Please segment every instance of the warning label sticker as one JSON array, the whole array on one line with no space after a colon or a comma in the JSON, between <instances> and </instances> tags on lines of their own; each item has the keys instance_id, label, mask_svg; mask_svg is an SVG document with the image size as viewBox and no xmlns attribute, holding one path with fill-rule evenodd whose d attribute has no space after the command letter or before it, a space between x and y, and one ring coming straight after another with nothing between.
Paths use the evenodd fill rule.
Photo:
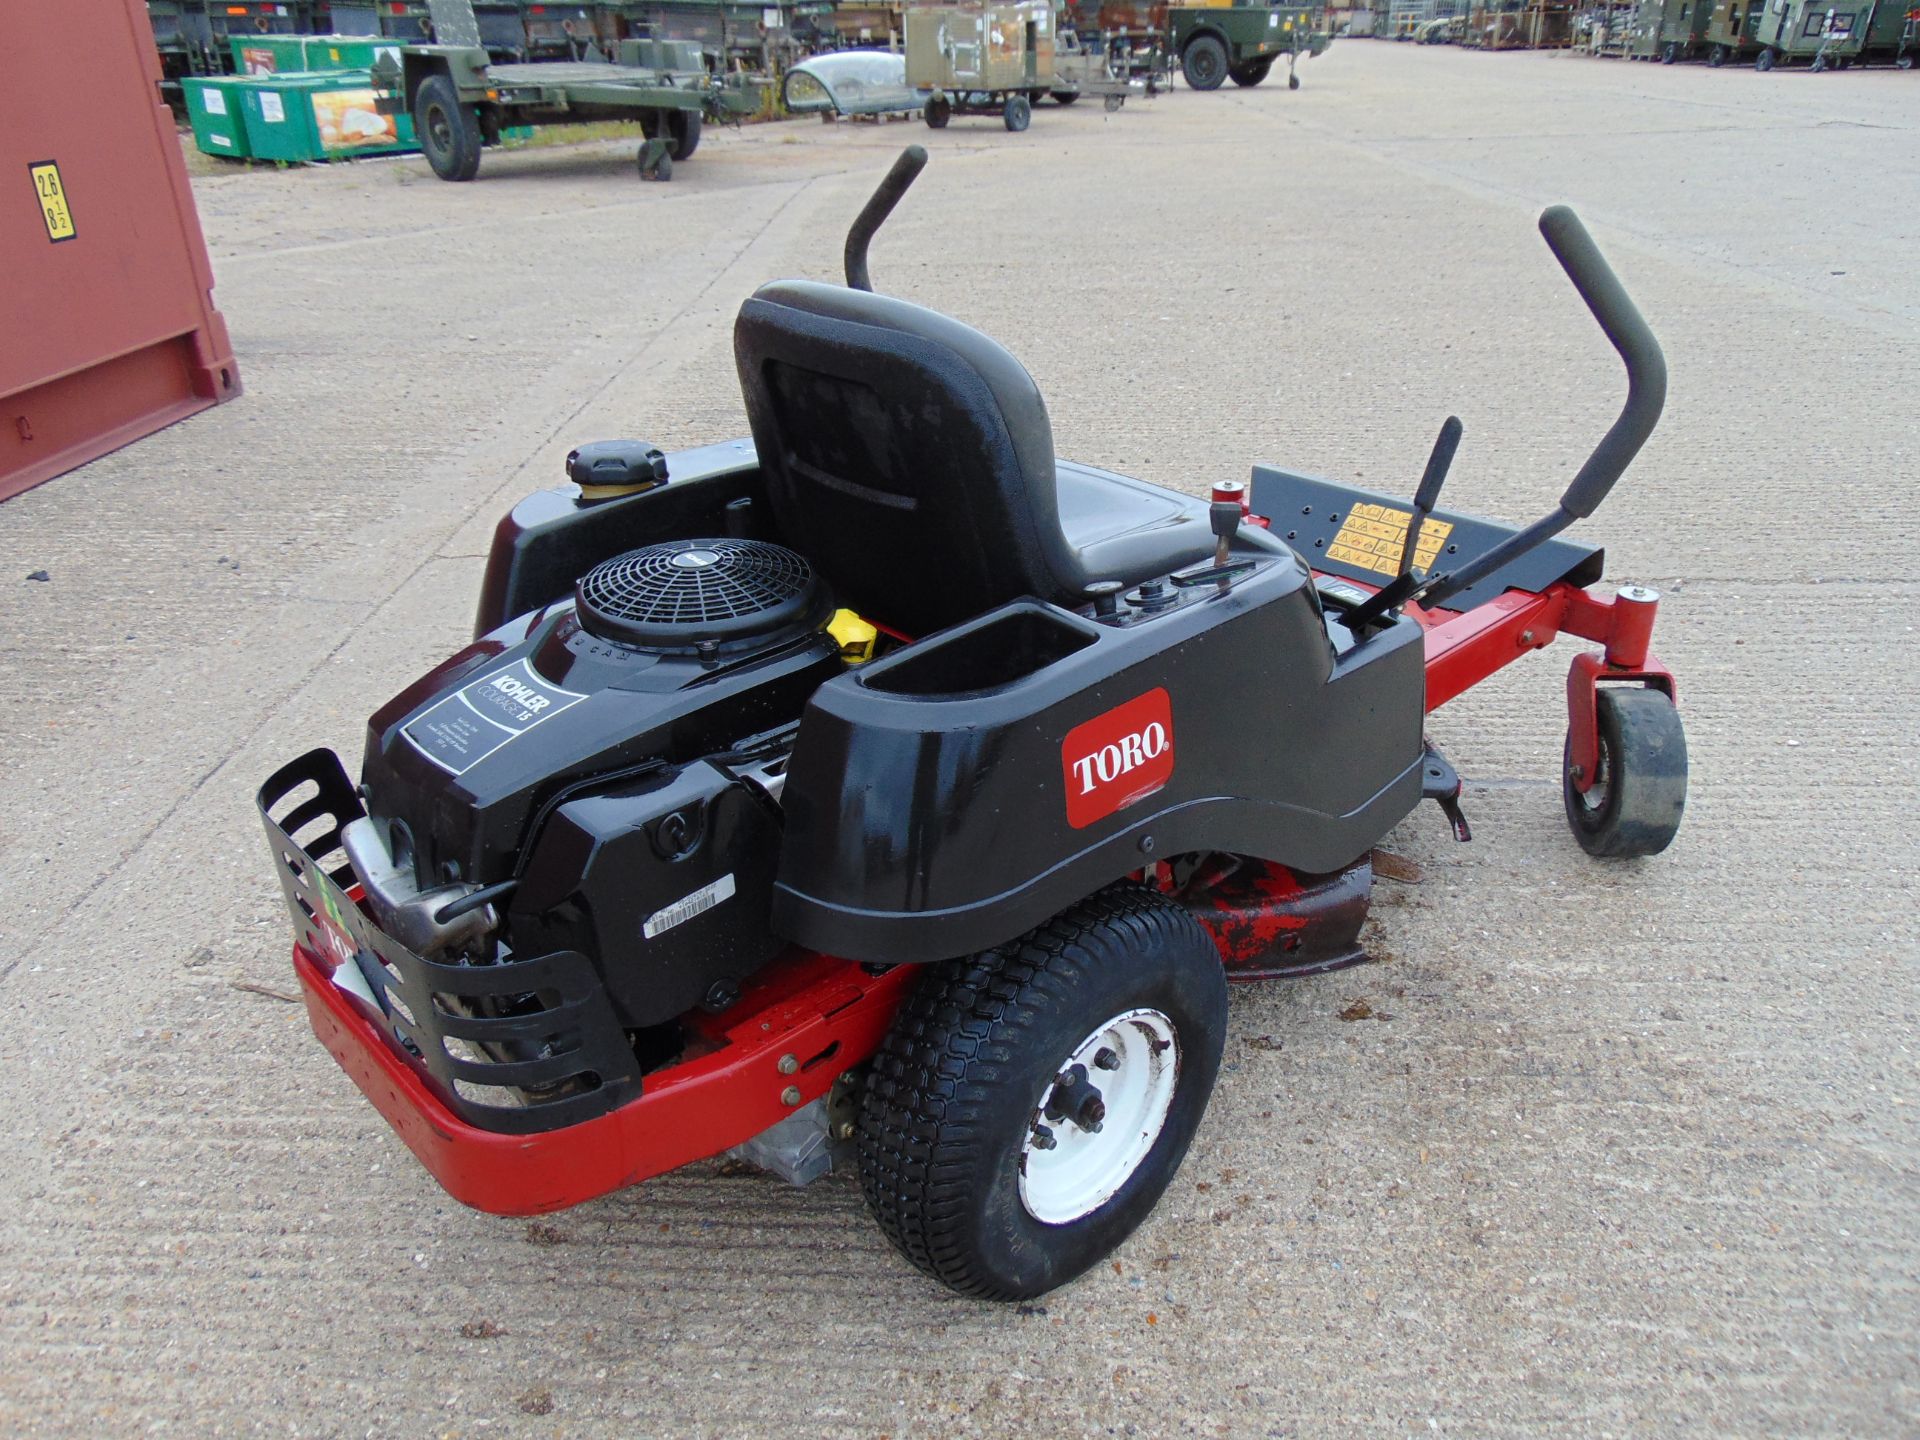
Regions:
<instances>
[{"instance_id":1,"label":"warning label sticker","mask_svg":"<svg viewBox=\"0 0 1920 1440\"><path fill-rule=\"evenodd\" d=\"M1326 552L1330 559L1391 578L1398 575L1412 512L1372 503L1354 503ZM1413 560L1417 569L1431 569L1454 524L1428 516L1421 528Z\"/></svg>"},{"instance_id":2,"label":"warning label sticker","mask_svg":"<svg viewBox=\"0 0 1920 1440\"><path fill-rule=\"evenodd\" d=\"M30 175L50 242L57 243L75 238L77 233L57 163L52 161L30 163Z\"/></svg>"},{"instance_id":3,"label":"warning label sticker","mask_svg":"<svg viewBox=\"0 0 1920 1440\"><path fill-rule=\"evenodd\" d=\"M426 758L455 775L463 774L502 746L587 697L549 684L523 660L472 682L436 703L403 728L403 734Z\"/></svg>"}]
</instances>

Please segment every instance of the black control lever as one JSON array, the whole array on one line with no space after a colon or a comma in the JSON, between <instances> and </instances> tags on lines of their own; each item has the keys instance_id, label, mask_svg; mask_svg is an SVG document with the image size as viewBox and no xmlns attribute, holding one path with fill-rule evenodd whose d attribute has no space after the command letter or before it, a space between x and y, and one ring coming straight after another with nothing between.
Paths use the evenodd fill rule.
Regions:
<instances>
[{"instance_id":1,"label":"black control lever","mask_svg":"<svg viewBox=\"0 0 1920 1440\"><path fill-rule=\"evenodd\" d=\"M927 152L920 145L911 145L904 149L850 227L843 255L846 282L849 288L870 292L873 288L869 276L867 254L871 240L927 163Z\"/></svg>"},{"instance_id":2,"label":"black control lever","mask_svg":"<svg viewBox=\"0 0 1920 1440\"><path fill-rule=\"evenodd\" d=\"M1449 416L1441 427L1415 495L1397 577L1367 600L1343 614L1343 623L1356 633L1403 603L1419 583L1413 572L1418 538L1425 522L1432 512L1457 450L1463 431L1462 423L1457 416Z\"/></svg>"},{"instance_id":3,"label":"black control lever","mask_svg":"<svg viewBox=\"0 0 1920 1440\"><path fill-rule=\"evenodd\" d=\"M1437 437L1413 501L1413 513L1407 532L1399 568L1402 575L1412 571L1417 548L1417 542L1425 521L1432 513L1463 434L1463 424L1457 416L1448 416Z\"/></svg>"}]
</instances>

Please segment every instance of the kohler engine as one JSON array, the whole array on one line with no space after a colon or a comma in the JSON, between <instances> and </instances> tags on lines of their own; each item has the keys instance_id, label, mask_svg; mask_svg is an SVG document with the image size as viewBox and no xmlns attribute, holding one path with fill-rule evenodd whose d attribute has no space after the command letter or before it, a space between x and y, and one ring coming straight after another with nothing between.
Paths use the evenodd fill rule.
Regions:
<instances>
[{"instance_id":1,"label":"kohler engine","mask_svg":"<svg viewBox=\"0 0 1920 1440\"><path fill-rule=\"evenodd\" d=\"M767 917L779 846L779 769L808 696L845 666L824 627L832 602L804 558L776 544L733 538L669 541L604 561L578 581L573 598L501 627L437 668L372 716L363 773L368 818L348 828L347 849L381 924L424 954L463 953L484 962L502 944L521 955L577 950L599 968L622 1023L632 1029L661 1023L699 1004L726 1004L738 983L780 949Z\"/></svg>"}]
</instances>

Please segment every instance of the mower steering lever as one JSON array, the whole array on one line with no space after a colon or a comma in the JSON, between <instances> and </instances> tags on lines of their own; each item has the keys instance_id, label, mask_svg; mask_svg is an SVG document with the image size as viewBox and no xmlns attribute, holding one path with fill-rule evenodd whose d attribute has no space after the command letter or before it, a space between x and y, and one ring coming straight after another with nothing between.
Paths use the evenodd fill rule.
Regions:
<instances>
[{"instance_id":1,"label":"mower steering lever","mask_svg":"<svg viewBox=\"0 0 1920 1440\"><path fill-rule=\"evenodd\" d=\"M1542 235L1624 363L1628 379L1628 395L1619 416L1579 470L1552 512L1449 574L1436 575L1420 586L1421 603L1436 607L1562 531L1572 523L1593 513L1637 454L1657 424L1663 409L1667 382L1666 361L1656 338L1576 214L1568 207L1559 204L1544 211L1538 224Z\"/></svg>"},{"instance_id":2,"label":"mower steering lever","mask_svg":"<svg viewBox=\"0 0 1920 1440\"><path fill-rule=\"evenodd\" d=\"M927 163L927 153L922 146L910 145L904 149L850 227L843 254L846 282L849 288L869 292L873 291L866 259L871 240Z\"/></svg>"}]
</instances>

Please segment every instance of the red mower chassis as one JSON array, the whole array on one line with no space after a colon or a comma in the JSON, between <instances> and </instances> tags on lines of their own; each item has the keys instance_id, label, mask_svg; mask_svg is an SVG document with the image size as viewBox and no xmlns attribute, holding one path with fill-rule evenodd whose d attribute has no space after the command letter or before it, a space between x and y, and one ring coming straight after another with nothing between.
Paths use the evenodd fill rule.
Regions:
<instances>
[{"instance_id":1,"label":"red mower chassis","mask_svg":"<svg viewBox=\"0 0 1920 1440\"><path fill-rule=\"evenodd\" d=\"M588 1121L526 1135L477 1128L458 1117L410 1060L385 1038L358 1001L331 978L335 963L296 943L292 956L315 1034L423 1164L456 1200L491 1214L532 1215L565 1208L729 1150L828 1092L840 1074L872 1058L918 969L903 965L876 975L854 962L798 950L772 966L722 1015L693 1012L684 1022L701 1037L691 1056L646 1076L642 1095ZM1657 603L1650 593L1630 586L1612 601L1559 581L1538 594L1512 589L1468 611L1407 609L1424 628L1428 712L1563 632L1602 644L1605 651L1575 656L1568 677L1570 763L1594 774L1594 692L1601 683L1641 683L1675 697L1674 678L1647 649ZM1258 932L1263 944L1321 915L1326 904L1351 911L1335 877L1305 883L1284 873L1241 878L1201 917L1236 979L1285 972L1261 967L1235 938ZM1289 919L1267 911L1298 896L1310 907ZM1243 892L1259 900L1243 914L1232 909Z\"/></svg>"}]
</instances>

